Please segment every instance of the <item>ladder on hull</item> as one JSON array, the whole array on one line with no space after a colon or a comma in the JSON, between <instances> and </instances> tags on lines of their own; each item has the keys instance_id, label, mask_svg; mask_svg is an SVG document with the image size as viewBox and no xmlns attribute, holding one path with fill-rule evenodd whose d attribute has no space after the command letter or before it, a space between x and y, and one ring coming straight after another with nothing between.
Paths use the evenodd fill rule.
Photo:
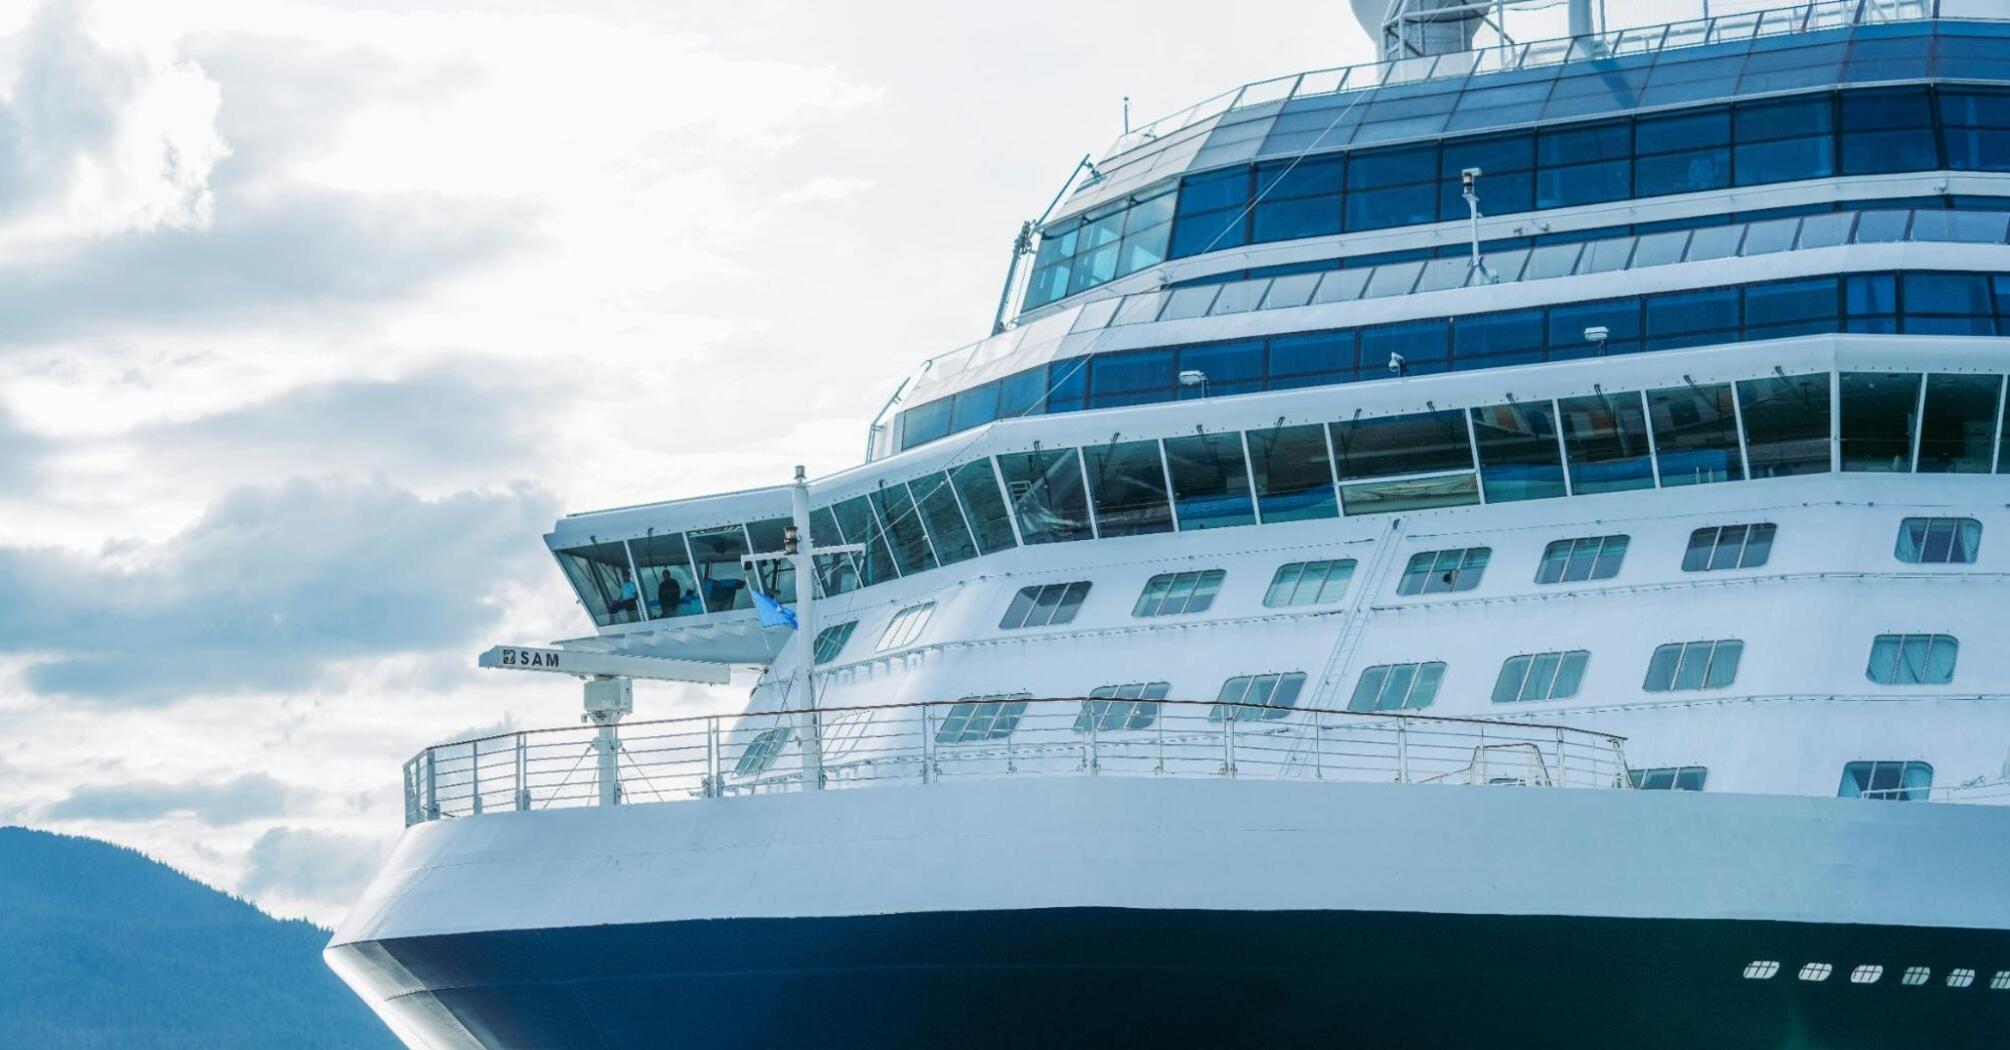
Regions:
<instances>
[{"instance_id":1,"label":"ladder on hull","mask_svg":"<svg viewBox=\"0 0 2010 1050\"><path fill-rule=\"evenodd\" d=\"M1399 559L1402 522L1400 518L1392 518L1378 539L1365 571L1355 581L1353 600L1348 605L1344 624L1311 696L1312 706L1339 706L1338 693L1373 612L1373 603L1381 594L1387 575Z\"/></svg>"}]
</instances>

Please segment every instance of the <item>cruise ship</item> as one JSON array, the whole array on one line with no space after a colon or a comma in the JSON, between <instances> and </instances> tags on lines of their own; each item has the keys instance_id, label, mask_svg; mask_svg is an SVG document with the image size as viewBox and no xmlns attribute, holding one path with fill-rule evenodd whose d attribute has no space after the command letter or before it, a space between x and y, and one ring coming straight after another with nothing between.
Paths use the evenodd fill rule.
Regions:
<instances>
[{"instance_id":1,"label":"cruise ship","mask_svg":"<svg viewBox=\"0 0 2010 1050\"><path fill-rule=\"evenodd\" d=\"M405 835L326 949L329 964L414 1048L1229 1046L1288 1047L1966 1048L2010 1044L2010 4L1997 0L1848 0L1669 21L1665 5L1353 0L1382 60L1249 84L1122 135L1019 231L991 335L922 363L871 425L861 465L822 477L563 517L544 539L583 609L581 638L489 649L477 663L582 689L584 724L439 744L404 766ZM736 715L636 719L633 680L729 683L753 687Z\"/></svg>"}]
</instances>

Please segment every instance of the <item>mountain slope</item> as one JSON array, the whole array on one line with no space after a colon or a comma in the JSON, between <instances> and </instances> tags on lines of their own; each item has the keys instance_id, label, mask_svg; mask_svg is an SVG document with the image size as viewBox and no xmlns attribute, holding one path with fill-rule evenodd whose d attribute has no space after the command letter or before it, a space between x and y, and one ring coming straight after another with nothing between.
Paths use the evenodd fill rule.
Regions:
<instances>
[{"instance_id":1,"label":"mountain slope","mask_svg":"<svg viewBox=\"0 0 2010 1050\"><path fill-rule=\"evenodd\" d=\"M66 1050L267 1049L272 1048L393 1050L399 1043L321 962L327 932L302 921L278 920L128 849L95 840L0 826L0 1046Z\"/></svg>"}]
</instances>

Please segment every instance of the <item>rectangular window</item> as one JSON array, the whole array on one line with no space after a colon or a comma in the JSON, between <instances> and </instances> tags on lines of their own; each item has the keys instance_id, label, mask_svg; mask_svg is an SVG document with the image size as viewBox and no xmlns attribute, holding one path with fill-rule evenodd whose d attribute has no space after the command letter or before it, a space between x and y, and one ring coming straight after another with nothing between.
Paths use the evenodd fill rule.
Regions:
<instances>
[{"instance_id":1,"label":"rectangular window","mask_svg":"<svg viewBox=\"0 0 2010 1050\"><path fill-rule=\"evenodd\" d=\"M1134 608L1133 615L1137 617L1167 616L1202 612L1209 608L1224 579L1225 571L1216 569L1156 575L1148 581Z\"/></svg>"},{"instance_id":2,"label":"rectangular window","mask_svg":"<svg viewBox=\"0 0 2010 1050\"><path fill-rule=\"evenodd\" d=\"M1324 427L1315 424L1247 431L1252 480L1263 522L1270 523L1333 518L1339 516Z\"/></svg>"},{"instance_id":3,"label":"rectangular window","mask_svg":"<svg viewBox=\"0 0 2010 1050\"><path fill-rule=\"evenodd\" d=\"M998 455L997 460L1012 501L1024 543L1033 544L1087 540L1093 537L1084 478L1075 448Z\"/></svg>"},{"instance_id":4,"label":"rectangular window","mask_svg":"<svg viewBox=\"0 0 2010 1050\"><path fill-rule=\"evenodd\" d=\"M1952 636L1937 634L1883 634L1874 639L1865 676L1874 683L1885 685L1942 685L1951 683L1959 648L1958 641Z\"/></svg>"},{"instance_id":5,"label":"rectangular window","mask_svg":"<svg viewBox=\"0 0 2010 1050\"><path fill-rule=\"evenodd\" d=\"M671 618L703 614L705 610L700 599L683 534L673 532L636 538L629 545L641 577L641 596L651 618ZM765 548L769 550L779 549L778 543ZM774 582L778 589L781 581L778 577ZM773 596L777 590L768 590Z\"/></svg>"},{"instance_id":6,"label":"rectangular window","mask_svg":"<svg viewBox=\"0 0 2010 1050\"><path fill-rule=\"evenodd\" d=\"M1248 721L1280 719L1288 716L1300 693L1306 678L1303 672L1232 677L1224 682L1209 716L1211 721Z\"/></svg>"},{"instance_id":7,"label":"rectangular window","mask_svg":"<svg viewBox=\"0 0 2010 1050\"><path fill-rule=\"evenodd\" d=\"M1093 729L1099 732L1145 729L1152 725L1158 715L1159 703L1169 694L1170 685L1163 682L1103 686L1091 691L1074 725L1076 732L1085 733Z\"/></svg>"},{"instance_id":8,"label":"rectangular window","mask_svg":"<svg viewBox=\"0 0 2010 1050\"><path fill-rule=\"evenodd\" d=\"M1173 524L1163 460L1156 439L1084 447L1084 453L1100 536L1104 538L1171 532Z\"/></svg>"},{"instance_id":9,"label":"rectangular window","mask_svg":"<svg viewBox=\"0 0 2010 1050\"><path fill-rule=\"evenodd\" d=\"M1629 545L1629 537L1625 535L1610 535L1553 541L1546 547L1535 578L1537 585L1613 578L1619 571Z\"/></svg>"},{"instance_id":10,"label":"rectangular window","mask_svg":"<svg viewBox=\"0 0 2010 1050\"><path fill-rule=\"evenodd\" d=\"M936 603L930 601L903 608L892 617L874 650L882 652L907 646L917 641L932 616Z\"/></svg>"},{"instance_id":11,"label":"rectangular window","mask_svg":"<svg viewBox=\"0 0 2010 1050\"><path fill-rule=\"evenodd\" d=\"M1432 703L1445 671L1447 664L1437 661L1372 666L1363 670L1348 705L1349 710L1362 712L1426 709Z\"/></svg>"},{"instance_id":12,"label":"rectangular window","mask_svg":"<svg viewBox=\"0 0 2010 1050\"><path fill-rule=\"evenodd\" d=\"M640 591L631 574L626 545L616 541L557 551L555 555L583 604L599 627L640 620L639 605Z\"/></svg>"},{"instance_id":13,"label":"rectangular window","mask_svg":"<svg viewBox=\"0 0 2010 1050\"><path fill-rule=\"evenodd\" d=\"M953 468L950 475L957 499L974 532L974 538L981 553L987 555L1014 548L1016 544L1008 509L1002 496L997 477L989 460L979 460Z\"/></svg>"},{"instance_id":14,"label":"rectangular window","mask_svg":"<svg viewBox=\"0 0 2010 1050\"><path fill-rule=\"evenodd\" d=\"M1255 520L1246 462L1239 432L1227 432L1165 439L1164 444L1178 524L1181 531L1254 524Z\"/></svg>"},{"instance_id":15,"label":"rectangular window","mask_svg":"<svg viewBox=\"0 0 2010 1050\"><path fill-rule=\"evenodd\" d=\"M1728 687L1734 682L1743 649L1743 642L1737 639L1664 644L1654 651L1643 685L1645 692L1704 690Z\"/></svg>"},{"instance_id":16,"label":"rectangular window","mask_svg":"<svg viewBox=\"0 0 2010 1050\"><path fill-rule=\"evenodd\" d=\"M857 589L860 585L856 562L850 553L814 555L814 564L822 594L826 596L841 594ZM846 542L836 523L836 518L831 507L816 507L810 513L812 547L819 544L841 544Z\"/></svg>"},{"instance_id":17,"label":"rectangular window","mask_svg":"<svg viewBox=\"0 0 2010 1050\"><path fill-rule=\"evenodd\" d=\"M1830 468L1830 376L1826 373L1780 376L1739 381L1736 385L1745 434L1746 452L1753 477L1778 477L1827 472Z\"/></svg>"},{"instance_id":18,"label":"rectangular window","mask_svg":"<svg viewBox=\"0 0 2010 1050\"><path fill-rule=\"evenodd\" d=\"M1472 469L1474 464L1470 439L1463 413L1456 411L1440 411L1339 422L1331 425L1333 445L1342 482L1385 477Z\"/></svg>"},{"instance_id":19,"label":"rectangular window","mask_svg":"<svg viewBox=\"0 0 2010 1050\"><path fill-rule=\"evenodd\" d=\"M1356 566L1355 559L1344 559L1289 563L1279 567L1266 593L1263 605L1273 608L1326 604L1339 601L1344 594Z\"/></svg>"},{"instance_id":20,"label":"rectangular window","mask_svg":"<svg viewBox=\"0 0 2010 1050\"><path fill-rule=\"evenodd\" d=\"M1504 662L1493 691L1492 701L1496 703L1527 702L1573 698L1578 693L1589 654L1584 649L1513 656Z\"/></svg>"},{"instance_id":21,"label":"rectangular window","mask_svg":"<svg viewBox=\"0 0 2010 1050\"><path fill-rule=\"evenodd\" d=\"M853 556L858 567L862 586L871 586L898 577L890 550L878 521L864 495L835 504L832 509L836 523L846 543L862 545L865 549ZM700 550L693 533L693 548L702 565L707 559L706 553ZM706 598L708 606L716 604L708 586ZM715 559L716 564L723 568L725 562ZM733 554L733 563L736 567L738 555Z\"/></svg>"},{"instance_id":22,"label":"rectangular window","mask_svg":"<svg viewBox=\"0 0 2010 1050\"><path fill-rule=\"evenodd\" d=\"M1707 768L1700 766L1680 766L1633 770L1628 770L1628 778L1632 788L1646 790L1666 790L1703 791L1707 775Z\"/></svg>"},{"instance_id":23,"label":"rectangular window","mask_svg":"<svg viewBox=\"0 0 2010 1050\"><path fill-rule=\"evenodd\" d=\"M857 621L853 620L823 628L816 635L813 645L815 664L829 663L840 655L857 625Z\"/></svg>"},{"instance_id":24,"label":"rectangular window","mask_svg":"<svg viewBox=\"0 0 2010 1050\"><path fill-rule=\"evenodd\" d=\"M1904 519L1899 530L1894 554L1899 561L1916 564L1967 564L1976 561L1982 529L1980 521L1969 518L1936 518L1914 517Z\"/></svg>"},{"instance_id":25,"label":"rectangular window","mask_svg":"<svg viewBox=\"0 0 2010 1050\"><path fill-rule=\"evenodd\" d=\"M965 517L960 508L949 477L946 473L937 473L909 482L907 486L929 538L934 552L941 564L948 565L975 557L978 553Z\"/></svg>"},{"instance_id":26,"label":"rectangular window","mask_svg":"<svg viewBox=\"0 0 2010 1050\"><path fill-rule=\"evenodd\" d=\"M1850 762L1845 765L1837 797L1908 801L1929 799L1933 772L1931 765L1922 761L1884 760Z\"/></svg>"},{"instance_id":27,"label":"rectangular window","mask_svg":"<svg viewBox=\"0 0 2010 1050\"><path fill-rule=\"evenodd\" d=\"M1843 471L1908 472L1911 468L1913 438L1917 424L1918 402L1922 375L1910 373L1843 373L1840 378L1840 440Z\"/></svg>"},{"instance_id":28,"label":"rectangular window","mask_svg":"<svg viewBox=\"0 0 2010 1050\"><path fill-rule=\"evenodd\" d=\"M1692 531L1681 567L1684 572L1710 571L1759 567L1768 561L1776 532L1776 525L1769 523L1702 528Z\"/></svg>"},{"instance_id":29,"label":"rectangular window","mask_svg":"<svg viewBox=\"0 0 2010 1050\"><path fill-rule=\"evenodd\" d=\"M1030 693L1017 693L967 697L953 704L936 729L934 736L937 744L955 744L1001 740L1010 736L1021 719L1031 697Z\"/></svg>"},{"instance_id":30,"label":"rectangular window","mask_svg":"<svg viewBox=\"0 0 2010 1050\"><path fill-rule=\"evenodd\" d=\"M1991 473L1999 413L2000 376L1933 374L1927 376L1923 417L1920 425L1918 471L1925 473Z\"/></svg>"},{"instance_id":31,"label":"rectangular window","mask_svg":"<svg viewBox=\"0 0 2010 1050\"><path fill-rule=\"evenodd\" d=\"M1665 487L1740 480L1744 477L1731 384L1690 385L1647 391L1648 410L1656 446L1661 486Z\"/></svg>"},{"instance_id":32,"label":"rectangular window","mask_svg":"<svg viewBox=\"0 0 2010 1050\"><path fill-rule=\"evenodd\" d=\"M1482 489L1487 502L1492 503L1559 497L1566 495L1561 449L1556 431L1554 409L1550 402L1540 401L1471 408L1471 419L1478 446Z\"/></svg>"},{"instance_id":33,"label":"rectangular window","mask_svg":"<svg viewBox=\"0 0 2010 1050\"><path fill-rule=\"evenodd\" d=\"M1018 592L999 625L1002 630L1065 624L1073 621L1092 585L1087 580L1025 587Z\"/></svg>"},{"instance_id":34,"label":"rectangular window","mask_svg":"<svg viewBox=\"0 0 2010 1050\"><path fill-rule=\"evenodd\" d=\"M1572 491L1579 495L1649 488L1654 486L1654 467L1651 461L1645 410L1640 393L1607 394L1562 399L1558 403Z\"/></svg>"},{"instance_id":35,"label":"rectangular window","mask_svg":"<svg viewBox=\"0 0 2010 1050\"><path fill-rule=\"evenodd\" d=\"M880 523L891 540L891 546L897 567L902 576L935 568L937 563L925 529L905 485L896 483L874 490L869 496Z\"/></svg>"},{"instance_id":36,"label":"rectangular window","mask_svg":"<svg viewBox=\"0 0 2010 1050\"><path fill-rule=\"evenodd\" d=\"M751 609L753 604L743 560L749 552L747 535L740 525L688 532L686 538L695 560L696 583L708 611L714 613Z\"/></svg>"},{"instance_id":37,"label":"rectangular window","mask_svg":"<svg viewBox=\"0 0 2010 1050\"><path fill-rule=\"evenodd\" d=\"M1412 556L1397 589L1400 595L1430 594L1472 590L1479 584L1490 556L1490 548L1478 547L1422 552Z\"/></svg>"}]
</instances>

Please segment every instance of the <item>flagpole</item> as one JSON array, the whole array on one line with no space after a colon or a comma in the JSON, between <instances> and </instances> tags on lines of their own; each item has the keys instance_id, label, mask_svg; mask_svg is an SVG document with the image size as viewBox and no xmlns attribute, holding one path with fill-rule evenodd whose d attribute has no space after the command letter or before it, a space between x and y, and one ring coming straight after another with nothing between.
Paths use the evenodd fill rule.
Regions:
<instances>
[{"instance_id":1,"label":"flagpole","mask_svg":"<svg viewBox=\"0 0 2010 1050\"><path fill-rule=\"evenodd\" d=\"M791 495L794 542L784 546L794 568L797 628L793 635L795 678L791 691L799 697L803 715L798 726L805 785L807 789L822 789L824 781L819 720L813 682L817 626L814 606L816 587L813 556L815 542L810 531L808 486L804 466L796 465Z\"/></svg>"}]
</instances>

